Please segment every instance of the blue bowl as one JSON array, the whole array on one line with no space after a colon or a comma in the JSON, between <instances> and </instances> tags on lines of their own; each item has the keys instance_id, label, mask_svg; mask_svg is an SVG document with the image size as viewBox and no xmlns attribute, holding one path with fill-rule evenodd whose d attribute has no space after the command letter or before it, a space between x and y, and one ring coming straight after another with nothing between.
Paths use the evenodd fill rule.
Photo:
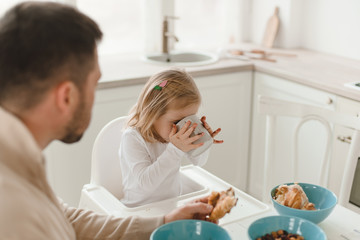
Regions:
<instances>
[{"instance_id":1,"label":"blue bowl","mask_svg":"<svg viewBox=\"0 0 360 240\"><path fill-rule=\"evenodd\" d=\"M307 240L326 240L327 238L325 233L320 227L313 223L307 220L298 217L277 215L278 216L272 216L261 218L255 221L249 226L248 231L248 236L250 240L255 240L260 237L269 234L274 231L276 232L281 229L285 230L289 233L297 234L303 236Z\"/></svg>"},{"instance_id":2,"label":"blue bowl","mask_svg":"<svg viewBox=\"0 0 360 240\"><path fill-rule=\"evenodd\" d=\"M315 204L316 210L301 210L288 207L280 204L273 199L275 195L275 191L280 185L274 187L271 191L271 197L273 205L277 212L281 215L286 215L298 217L306 219L311 221L315 223L319 223L328 217L333 210L337 203L337 198L335 194L329 190L323 187L317 185L305 183L297 183L302 187L310 202ZM287 183L284 185L290 185L295 183Z\"/></svg>"},{"instance_id":3,"label":"blue bowl","mask_svg":"<svg viewBox=\"0 0 360 240\"><path fill-rule=\"evenodd\" d=\"M213 223L205 221L195 220L179 220L177 221L171 222L163 225L154 230L150 236L150 240L182 240L186 239L199 240L210 240L208 239L217 240L232 240L226 230L219 226Z\"/></svg>"}]
</instances>

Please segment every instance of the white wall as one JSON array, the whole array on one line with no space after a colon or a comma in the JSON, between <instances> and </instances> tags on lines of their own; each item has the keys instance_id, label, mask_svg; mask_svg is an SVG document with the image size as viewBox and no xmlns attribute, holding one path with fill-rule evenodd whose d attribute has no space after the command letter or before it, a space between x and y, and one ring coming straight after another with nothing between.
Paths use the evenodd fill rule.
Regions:
<instances>
[{"instance_id":1,"label":"white wall","mask_svg":"<svg viewBox=\"0 0 360 240\"><path fill-rule=\"evenodd\" d=\"M360 60L360 1L356 0L249 0L251 4L251 8L250 27L248 40L257 43L261 43L267 20L273 13L275 6L279 6L280 27L278 35L275 43L275 47L290 48L304 48L326 53L343 56L354 59Z\"/></svg>"},{"instance_id":2,"label":"white wall","mask_svg":"<svg viewBox=\"0 0 360 240\"><path fill-rule=\"evenodd\" d=\"M304 0L304 18L302 39L303 47L344 56L356 59L360 59L360 1L356 0Z\"/></svg>"}]
</instances>

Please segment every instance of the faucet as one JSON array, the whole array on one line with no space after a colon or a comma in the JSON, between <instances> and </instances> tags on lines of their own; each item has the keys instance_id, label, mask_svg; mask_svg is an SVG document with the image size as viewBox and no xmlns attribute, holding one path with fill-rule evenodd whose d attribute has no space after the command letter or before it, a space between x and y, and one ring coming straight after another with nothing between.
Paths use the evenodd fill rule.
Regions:
<instances>
[{"instance_id":1,"label":"faucet","mask_svg":"<svg viewBox=\"0 0 360 240\"><path fill-rule=\"evenodd\" d=\"M169 32L168 27L168 20L171 19L178 19L178 17L169 16L165 16L164 19L163 23L162 40L162 51L163 53L168 55L169 57L169 39L171 38L175 39L176 42L180 41L179 40L174 34Z\"/></svg>"}]
</instances>

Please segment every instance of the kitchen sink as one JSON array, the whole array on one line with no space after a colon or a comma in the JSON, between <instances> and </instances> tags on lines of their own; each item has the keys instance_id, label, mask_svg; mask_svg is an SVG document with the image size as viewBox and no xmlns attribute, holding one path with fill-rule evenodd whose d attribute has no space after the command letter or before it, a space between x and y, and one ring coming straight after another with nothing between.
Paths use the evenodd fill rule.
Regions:
<instances>
[{"instance_id":1,"label":"kitchen sink","mask_svg":"<svg viewBox=\"0 0 360 240\"><path fill-rule=\"evenodd\" d=\"M169 54L160 53L162 54L153 54L143 57L143 60L150 63L171 65L180 66L194 66L205 65L214 63L218 61L218 56L215 54L204 52L173 52Z\"/></svg>"}]
</instances>

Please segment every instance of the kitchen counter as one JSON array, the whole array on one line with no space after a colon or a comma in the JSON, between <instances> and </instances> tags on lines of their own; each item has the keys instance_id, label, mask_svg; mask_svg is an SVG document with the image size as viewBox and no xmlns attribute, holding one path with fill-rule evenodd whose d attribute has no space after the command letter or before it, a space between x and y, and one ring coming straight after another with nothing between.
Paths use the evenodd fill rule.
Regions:
<instances>
[{"instance_id":1,"label":"kitchen counter","mask_svg":"<svg viewBox=\"0 0 360 240\"><path fill-rule=\"evenodd\" d=\"M279 56L275 55L271 56L277 62L271 62L260 60L245 61L236 59L220 59L217 63L202 66L190 67L184 67L193 77L206 76L224 73L253 70L283 78L338 95L358 101L360 101L360 91L343 86L346 83L360 81L360 61L339 57L302 49L264 49L252 44L243 44L236 47L242 49L248 50L253 49L262 49L271 52L290 54L294 54L297 56ZM155 73L170 67L172 65L154 64L145 62L141 60L141 56L136 54L130 54L128 55L113 55L101 56L99 60L102 71L102 76L99 83L98 89L133 85L145 83L150 76Z\"/></svg>"},{"instance_id":2,"label":"kitchen counter","mask_svg":"<svg viewBox=\"0 0 360 240\"><path fill-rule=\"evenodd\" d=\"M136 54L129 54L127 55L116 55L100 57L100 65L102 72L102 76L100 80L98 88L104 88L125 86L145 83L152 74L174 66L169 65L148 63L141 60L141 56ZM217 74L250 70L250 71L254 69L254 64L249 61L242 61L231 59L224 59L212 64L193 67L183 67L179 66L179 68L185 68L193 77L206 76Z\"/></svg>"},{"instance_id":3,"label":"kitchen counter","mask_svg":"<svg viewBox=\"0 0 360 240\"><path fill-rule=\"evenodd\" d=\"M360 81L360 61L357 61L339 57L319 53L306 50L294 50L286 52L297 54L297 57L273 57L277 59L277 63L266 62L257 60L254 64L255 70L261 72L269 74L303 84L341 96L355 100L360 101L360 90L355 90L344 86L345 83Z\"/></svg>"}]
</instances>

